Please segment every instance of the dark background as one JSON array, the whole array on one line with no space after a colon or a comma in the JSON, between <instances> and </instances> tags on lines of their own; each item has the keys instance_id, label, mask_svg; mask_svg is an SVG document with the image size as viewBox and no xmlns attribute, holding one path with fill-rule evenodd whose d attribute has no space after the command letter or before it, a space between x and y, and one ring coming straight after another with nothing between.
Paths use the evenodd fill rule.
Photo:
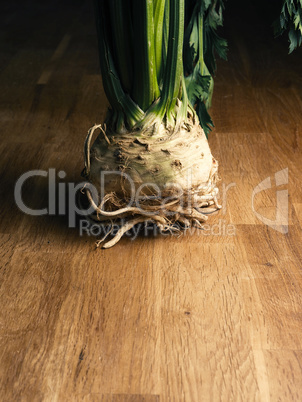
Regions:
<instances>
[{"instance_id":1,"label":"dark background","mask_svg":"<svg viewBox=\"0 0 302 402\"><path fill-rule=\"evenodd\" d=\"M54 36L60 37L68 26L78 21L79 28L76 34L81 35L81 20L91 20L91 24L94 25L93 8L93 2L82 0L48 1L50 2L13 0L9 1L2 0L0 12L1 31L0 36L0 70L12 54L25 45L29 46L31 41L46 49ZM249 41L251 46L256 46L260 43L267 44L268 50L273 41L277 40L284 50L288 51L288 39L286 34L275 39L272 24L279 15L283 1L263 0L247 0L243 1L235 0L226 0L225 4L224 19L224 27L219 29L219 34L228 40L230 52L232 48L232 36L238 35L243 39ZM34 18L35 24L31 23Z\"/></svg>"}]
</instances>

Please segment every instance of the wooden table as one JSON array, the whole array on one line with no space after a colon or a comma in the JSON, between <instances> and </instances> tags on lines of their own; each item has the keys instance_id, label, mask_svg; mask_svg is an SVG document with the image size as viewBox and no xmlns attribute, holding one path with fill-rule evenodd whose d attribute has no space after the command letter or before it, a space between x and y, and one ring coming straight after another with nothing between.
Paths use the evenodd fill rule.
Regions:
<instances>
[{"instance_id":1,"label":"wooden table","mask_svg":"<svg viewBox=\"0 0 302 402\"><path fill-rule=\"evenodd\" d=\"M107 106L101 83L93 16L90 3L53 1L47 5L34 1L30 4L6 2L2 15L0 72L1 164L0 374L0 400L8 401L300 401L302 393L302 233L301 139L302 129L302 48L288 57L286 39L275 39L266 35L271 26L261 27L251 36L251 24L225 22L230 51L228 62L219 61L212 109L215 128L209 139L211 149L220 164L222 211L210 217L207 230L181 236L140 236L134 241L125 236L112 250L95 249L95 236L80 235L78 226L70 229L70 216L58 212L57 205L53 215L31 216L19 210L13 197L17 178L31 170L42 170L48 175L28 178L23 187L23 203L33 209L49 207L48 176L55 173L57 191L65 191L68 200L67 183L80 183L83 164L83 141L90 126L103 121ZM283 193L282 210L288 206L288 233L283 233L262 222L260 217L275 220L278 197ZM253 190L268 177L272 186L255 195L252 209ZM67 173L62 179L57 175L60 171Z\"/></svg>"}]
</instances>

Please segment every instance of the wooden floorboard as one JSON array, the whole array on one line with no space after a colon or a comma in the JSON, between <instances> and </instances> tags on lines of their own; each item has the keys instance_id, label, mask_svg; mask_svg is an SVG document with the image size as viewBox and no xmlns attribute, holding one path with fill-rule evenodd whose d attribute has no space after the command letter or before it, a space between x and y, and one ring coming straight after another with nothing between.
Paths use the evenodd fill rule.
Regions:
<instances>
[{"instance_id":1,"label":"wooden floorboard","mask_svg":"<svg viewBox=\"0 0 302 402\"><path fill-rule=\"evenodd\" d=\"M74 215L68 204L70 193L66 192L66 206L60 215L57 202L52 213L39 216L27 215L16 206L14 188L19 177L30 170L55 171L57 193L82 182L83 144L87 131L93 124L103 122L108 105L100 77L92 4L79 1L53 2L47 6L34 0L30 4L15 0L6 4L1 18L3 30L0 34L0 119L1 123L0 166L0 401L91 401L120 402L151 401L300 401L302 392L302 191L301 183L302 93L302 49L288 57L286 40L269 37L270 25L251 36L251 28L226 14L225 33L229 42L229 61L219 61L211 114L216 125L209 138L211 148L220 165L220 188L222 211L210 217L203 230L169 236L134 234L125 237L112 249L102 250L95 247L96 235L81 234L78 219L69 227ZM23 201L31 209L49 208L48 177L37 176L27 179L23 189ZM281 232L265 224L259 217L275 220L278 198L285 193L282 206L288 208L288 230ZM252 207L253 190L264 180L269 178L271 187L255 195ZM288 176L288 183L277 186L275 174L281 171ZM59 170L67 175L58 177Z\"/></svg>"}]
</instances>

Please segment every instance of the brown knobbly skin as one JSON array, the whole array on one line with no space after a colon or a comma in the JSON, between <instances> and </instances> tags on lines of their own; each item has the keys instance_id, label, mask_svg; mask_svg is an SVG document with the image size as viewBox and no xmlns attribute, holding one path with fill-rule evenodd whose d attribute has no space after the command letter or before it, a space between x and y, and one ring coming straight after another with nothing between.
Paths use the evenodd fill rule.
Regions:
<instances>
[{"instance_id":1,"label":"brown knobbly skin","mask_svg":"<svg viewBox=\"0 0 302 402\"><path fill-rule=\"evenodd\" d=\"M181 164L180 160L174 160L171 165L177 168L181 169L182 167L182 162Z\"/></svg>"}]
</instances>

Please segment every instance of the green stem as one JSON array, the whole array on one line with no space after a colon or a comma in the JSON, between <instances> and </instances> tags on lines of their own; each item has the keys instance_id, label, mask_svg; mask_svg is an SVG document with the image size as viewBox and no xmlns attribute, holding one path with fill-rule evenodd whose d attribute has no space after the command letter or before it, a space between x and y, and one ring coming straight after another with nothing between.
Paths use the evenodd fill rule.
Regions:
<instances>
[{"instance_id":1,"label":"green stem","mask_svg":"<svg viewBox=\"0 0 302 402\"><path fill-rule=\"evenodd\" d=\"M164 66L164 73L163 82L160 99L149 108L144 118L139 126L147 128L153 124L161 122L166 117L167 124L175 128L178 122L178 116L176 116L179 109L175 107L182 86L183 72L183 61L182 57L184 28L184 0L166 0L165 16L164 23L164 29L165 37L168 29L167 54ZM181 113L186 116L186 111L182 110ZM169 9L169 16L166 14ZM186 102L182 105L185 106Z\"/></svg>"},{"instance_id":2,"label":"green stem","mask_svg":"<svg viewBox=\"0 0 302 402\"><path fill-rule=\"evenodd\" d=\"M133 72L132 60L133 54L131 32L131 27L132 23L131 18L131 9L130 0L111 0L108 2L110 13L110 18L112 30L113 56L116 62L117 71L118 71L122 86L127 93L129 94L132 86Z\"/></svg>"},{"instance_id":3,"label":"green stem","mask_svg":"<svg viewBox=\"0 0 302 402\"><path fill-rule=\"evenodd\" d=\"M167 58L167 62L166 62L162 96L162 101L167 105L167 115L174 109L181 84L181 80L183 73L183 65L182 54L184 30L184 0L175 0L170 2L170 11L169 34L169 38Z\"/></svg>"},{"instance_id":4,"label":"green stem","mask_svg":"<svg viewBox=\"0 0 302 402\"><path fill-rule=\"evenodd\" d=\"M118 76L110 47L110 42L107 36L111 37L111 33L109 27L107 26L108 20L108 11L105 5L105 0L94 0L95 7L96 23L98 38L100 61L104 90L111 106L113 110L111 122L113 131L114 129L118 132L125 130L125 124L132 127L144 117L144 112L132 100L129 96L125 94Z\"/></svg>"},{"instance_id":5,"label":"green stem","mask_svg":"<svg viewBox=\"0 0 302 402\"><path fill-rule=\"evenodd\" d=\"M203 38L204 34L203 29L203 16L200 15L198 19L198 28L199 38L198 42L199 46L199 56L200 70L202 75L204 75L204 53Z\"/></svg>"},{"instance_id":6,"label":"green stem","mask_svg":"<svg viewBox=\"0 0 302 402\"><path fill-rule=\"evenodd\" d=\"M165 8L166 0L154 0L154 30L155 52L155 58L157 77L157 82L160 84L162 80L163 68L163 63L162 59L163 53L164 28L164 20Z\"/></svg>"},{"instance_id":7,"label":"green stem","mask_svg":"<svg viewBox=\"0 0 302 402\"><path fill-rule=\"evenodd\" d=\"M164 17L163 28L163 50L162 54L163 58L163 64L165 67L166 63L168 50L169 36L169 26L170 6L170 0L166 0L165 3Z\"/></svg>"},{"instance_id":8,"label":"green stem","mask_svg":"<svg viewBox=\"0 0 302 402\"><path fill-rule=\"evenodd\" d=\"M144 111L148 109L153 102L159 97L160 93L157 80L156 64L155 59L154 32L153 7L153 0L133 0L133 4L134 36L136 43L134 54L134 77L135 77L131 94L134 100Z\"/></svg>"}]
</instances>

